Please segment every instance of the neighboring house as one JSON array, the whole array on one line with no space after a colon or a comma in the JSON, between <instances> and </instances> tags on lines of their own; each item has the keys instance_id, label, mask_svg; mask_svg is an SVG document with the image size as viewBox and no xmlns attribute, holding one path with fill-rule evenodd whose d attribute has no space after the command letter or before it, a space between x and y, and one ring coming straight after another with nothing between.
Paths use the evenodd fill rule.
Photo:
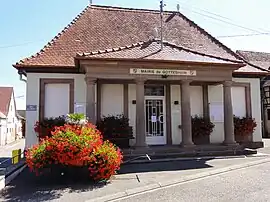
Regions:
<instances>
[{"instance_id":1,"label":"neighboring house","mask_svg":"<svg viewBox=\"0 0 270 202\"><path fill-rule=\"evenodd\" d=\"M102 115L115 114L123 114L129 118L134 130L135 140L131 143L138 147L143 147L147 145L180 145L186 147L193 145L191 134L191 116L197 115L209 117L215 125L214 131L207 140L207 144L216 144L235 145L233 127L233 115L254 117L258 125L255 131L251 136L250 143L262 147L261 117L260 78L269 72L253 66L247 66L241 57L220 42L196 24L178 12L164 12L163 35L164 41L159 40L161 33L154 33L160 25L160 12L153 10L122 8L90 5L80 14L38 53L15 64L14 67L18 69L19 74L27 76L26 147L35 144L38 140L33 128L36 121L41 120L45 117L53 117L74 112L84 112L94 124Z\"/></svg>"},{"instance_id":2,"label":"neighboring house","mask_svg":"<svg viewBox=\"0 0 270 202\"><path fill-rule=\"evenodd\" d=\"M26 114L26 110L17 110L17 113L20 118L21 119L25 120L26 115L24 114Z\"/></svg>"},{"instance_id":3,"label":"neighboring house","mask_svg":"<svg viewBox=\"0 0 270 202\"><path fill-rule=\"evenodd\" d=\"M16 112L16 105L14 95L13 87L0 87L0 145L5 145L14 141L19 137L21 136L21 124Z\"/></svg>"},{"instance_id":4,"label":"neighboring house","mask_svg":"<svg viewBox=\"0 0 270 202\"><path fill-rule=\"evenodd\" d=\"M265 76L261 78L261 88L262 108L263 129L263 136L266 137L270 137L270 78L269 76ZM263 70L268 71L270 70L270 53L260 52L249 51L237 50L236 53L242 57L248 64L248 66L251 66L259 68Z\"/></svg>"}]
</instances>

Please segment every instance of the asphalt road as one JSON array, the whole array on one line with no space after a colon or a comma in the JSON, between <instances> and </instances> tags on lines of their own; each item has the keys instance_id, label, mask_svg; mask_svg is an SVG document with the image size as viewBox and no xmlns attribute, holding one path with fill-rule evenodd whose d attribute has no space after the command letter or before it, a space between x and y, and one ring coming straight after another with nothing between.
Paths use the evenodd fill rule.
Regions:
<instances>
[{"instance_id":1,"label":"asphalt road","mask_svg":"<svg viewBox=\"0 0 270 202\"><path fill-rule=\"evenodd\" d=\"M260 165L247 168L209 177L191 182L185 183L175 186L165 188L135 196L125 199L119 200L117 201L124 202L142 202L140 201L149 202L157 201L168 202L211 202L229 202L255 202L265 202L270 201L270 163L266 163Z\"/></svg>"}]
</instances>

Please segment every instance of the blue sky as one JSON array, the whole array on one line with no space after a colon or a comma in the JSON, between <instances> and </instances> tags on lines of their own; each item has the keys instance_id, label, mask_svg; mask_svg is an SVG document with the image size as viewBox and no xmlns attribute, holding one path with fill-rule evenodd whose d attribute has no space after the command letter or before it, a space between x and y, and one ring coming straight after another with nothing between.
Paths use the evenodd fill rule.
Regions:
<instances>
[{"instance_id":1,"label":"blue sky","mask_svg":"<svg viewBox=\"0 0 270 202\"><path fill-rule=\"evenodd\" d=\"M1 27L0 34L0 66L1 70L0 77L0 85L5 86L14 86L15 90L15 96L21 96L17 99L17 108L21 109L25 109L25 97L20 97L26 93L25 84L19 80L18 72L11 66L17 61L38 51L59 32L80 12L87 6L89 0L46 0L41 1L33 0L16 0L12 1L6 0L2 0L0 8L0 23ZM228 0L224 1L212 0L165 0L166 5L165 10L176 10L176 5L180 3L180 11L203 28L216 37L221 36L241 35L261 33L269 33L269 35L260 35L240 37L217 38L222 42L234 50L238 49L270 52L270 14L269 10L270 6L270 1L266 0L255 1L253 0ZM140 8L159 9L159 0L139 0L135 1L119 0L93 0L93 4ZM246 29L231 25L236 24L246 28Z\"/></svg>"}]
</instances>

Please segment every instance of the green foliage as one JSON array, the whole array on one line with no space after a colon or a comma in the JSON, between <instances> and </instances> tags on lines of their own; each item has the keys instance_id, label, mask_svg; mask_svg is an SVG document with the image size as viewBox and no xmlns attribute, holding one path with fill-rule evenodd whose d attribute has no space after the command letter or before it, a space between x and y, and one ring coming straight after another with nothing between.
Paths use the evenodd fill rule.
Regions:
<instances>
[{"instance_id":1,"label":"green foliage","mask_svg":"<svg viewBox=\"0 0 270 202\"><path fill-rule=\"evenodd\" d=\"M74 113L76 114L69 114L65 116L64 116L45 118L41 121L36 122L35 126L34 127L35 132L36 132L39 139L42 139L46 137L51 137L51 132L55 129L53 128L63 126L66 124L78 124L82 125L87 123L86 116L83 114L78 114Z\"/></svg>"},{"instance_id":2,"label":"green foliage","mask_svg":"<svg viewBox=\"0 0 270 202\"><path fill-rule=\"evenodd\" d=\"M82 123L86 122L86 116L84 114L78 113L74 113L76 114L68 114L66 118L66 122L70 123L79 124L84 124Z\"/></svg>"}]
</instances>

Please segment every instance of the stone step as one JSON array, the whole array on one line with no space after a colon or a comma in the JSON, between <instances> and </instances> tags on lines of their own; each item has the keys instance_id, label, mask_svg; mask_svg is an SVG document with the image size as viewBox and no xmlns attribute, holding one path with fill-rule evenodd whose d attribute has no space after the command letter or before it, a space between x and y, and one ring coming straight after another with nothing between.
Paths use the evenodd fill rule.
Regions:
<instances>
[{"instance_id":1,"label":"stone step","mask_svg":"<svg viewBox=\"0 0 270 202\"><path fill-rule=\"evenodd\" d=\"M257 150L247 149L235 149L237 150L228 149L226 150L222 150L214 151L216 150L208 151L194 151L174 152L158 153L152 152L146 153L148 152L137 154L124 154L124 159L123 159L125 163L150 163L152 159L153 160L157 160L162 161L163 158L165 162L169 159L173 159L171 160L182 158L182 159L186 158L207 157L220 157L229 156L234 157L241 156L245 156L257 154Z\"/></svg>"}]
</instances>

